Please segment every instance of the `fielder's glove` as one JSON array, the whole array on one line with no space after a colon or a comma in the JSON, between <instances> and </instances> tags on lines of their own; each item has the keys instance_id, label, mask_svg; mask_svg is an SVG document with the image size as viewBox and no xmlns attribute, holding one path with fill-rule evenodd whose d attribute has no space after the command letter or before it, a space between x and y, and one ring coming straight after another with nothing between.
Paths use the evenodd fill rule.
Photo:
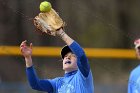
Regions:
<instances>
[{"instance_id":1,"label":"fielder's glove","mask_svg":"<svg viewBox=\"0 0 140 93\"><path fill-rule=\"evenodd\" d=\"M41 31L53 36L56 36L56 31L64 27L64 25L65 25L63 21L60 17L55 11L53 8L48 12L43 13L39 13L39 15L34 18L34 24L37 28L38 29Z\"/></svg>"}]
</instances>

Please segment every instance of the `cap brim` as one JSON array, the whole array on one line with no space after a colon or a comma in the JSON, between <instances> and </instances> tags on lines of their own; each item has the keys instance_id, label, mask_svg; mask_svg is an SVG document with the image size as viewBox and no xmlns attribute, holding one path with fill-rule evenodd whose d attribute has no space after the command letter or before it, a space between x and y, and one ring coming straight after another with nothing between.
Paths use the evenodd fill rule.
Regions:
<instances>
[{"instance_id":1,"label":"cap brim","mask_svg":"<svg viewBox=\"0 0 140 93\"><path fill-rule=\"evenodd\" d=\"M63 47L61 51L61 56L63 60L64 58L64 57L67 53L72 52L70 48L69 49L69 45L68 47L67 45Z\"/></svg>"}]
</instances>

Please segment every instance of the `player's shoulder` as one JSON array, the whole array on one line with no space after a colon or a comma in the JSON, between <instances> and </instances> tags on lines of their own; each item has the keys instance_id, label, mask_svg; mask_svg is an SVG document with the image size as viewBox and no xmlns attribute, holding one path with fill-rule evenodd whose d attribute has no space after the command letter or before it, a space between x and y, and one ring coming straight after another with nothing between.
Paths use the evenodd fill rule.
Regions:
<instances>
[{"instance_id":1,"label":"player's shoulder","mask_svg":"<svg viewBox=\"0 0 140 93\"><path fill-rule=\"evenodd\" d=\"M90 69L88 76L86 77L82 74L80 70L78 70L76 74L77 77L82 79L85 80L92 79L92 73Z\"/></svg>"},{"instance_id":2,"label":"player's shoulder","mask_svg":"<svg viewBox=\"0 0 140 93\"><path fill-rule=\"evenodd\" d=\"M64 78L65 77L57 77L53 79L60 80Z\"/></svg>"},{"instance_id":3,"label":"player's shoulder","mask_svg":"<svg viewBox=\"0 0 140 93\"><path fill-rule=\"evenodd\" d=\"M140 75L140 65L138 66L131 71L131 75L138 75L136 74Z\"/></svg>"},{"instance_id":4,"label":"player's shoulder","mask_svg":"<svg viewBox=\"0 0 140 93\"><path fill-rule=\"evenodd\" d=\"M63 77L55 77L57 78L49 79L49 80L57 82L63 79Z\"/></svg>"},{"instance_id":5,"label":"player's shoulder","mask_svg":"<svg viewBox=\"0 0 140 93\"><path fill-rule=\"evenodd\" d=\"M132 70L132 73L139 72L140 70L140 65L137 66L137 67Z\"/></svg>"}]
</instances>

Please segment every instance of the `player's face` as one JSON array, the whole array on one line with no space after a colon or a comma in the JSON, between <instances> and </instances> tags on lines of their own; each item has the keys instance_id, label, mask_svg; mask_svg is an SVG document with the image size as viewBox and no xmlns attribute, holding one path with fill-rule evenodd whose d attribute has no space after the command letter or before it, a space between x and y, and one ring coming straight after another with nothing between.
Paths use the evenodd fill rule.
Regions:
<instances>
[{"instance_id":1,"label":"player's face","mask_svg":"<svg viewBox=\"0 0 140 93\"><path fill-rule=\"evenodd\" d=\"M64 57L63 62L63 71L64 69L66 73L69 72L73 71L78 69L77 63L77 59L76 55L71 52L67 53Z\"/></svg>"},{"instance_id":2,"label":"player's face","mask_svg":"<svg viewBox=\"0 0 140 93\"><path fill-rule=\"evenodd\" d=\"M140 46L137 48L135 48L136 52L136 55L139 60L140 58Z\"/></svg>"}]
</instances>

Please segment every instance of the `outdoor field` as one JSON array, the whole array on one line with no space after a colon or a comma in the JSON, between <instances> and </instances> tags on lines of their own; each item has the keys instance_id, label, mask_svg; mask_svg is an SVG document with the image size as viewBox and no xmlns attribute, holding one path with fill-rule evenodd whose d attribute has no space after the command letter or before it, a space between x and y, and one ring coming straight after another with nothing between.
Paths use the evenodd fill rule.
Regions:
<instances>
[{"instance_id":1,"label":"outdoor field","mask_svg":"<svg viewBox=\"0 0 140 93\"><path fill-rule=\"evenodd\" d=\"M65 23L64 30L70 37L80 44L80 45L84 50L89 62L91 71L93 76L94 93L127 93L128 88L128 84L133 83L128 81L131 71L140 64L140 60L137 59L134 47L134 41L140 37L140 0L46 0L51 3L52 7L59 15ZM33 44L32 53L32 57L33 65L39 78L42 79L52 79L58 77L63 77L65 73L63 69L63 65L61 55L61 50L65 44L59 37L51 36L38 30L34 24L34 19L40 12L39 8L40 4L44 0L0 0L0 93L46 93L44 92L38 91L31 88L27 78L26 68L26 64L25 59L20 50L20 46L23 40L27 40L27 46L31 43Z\"/></svg>"}]
</instances>

